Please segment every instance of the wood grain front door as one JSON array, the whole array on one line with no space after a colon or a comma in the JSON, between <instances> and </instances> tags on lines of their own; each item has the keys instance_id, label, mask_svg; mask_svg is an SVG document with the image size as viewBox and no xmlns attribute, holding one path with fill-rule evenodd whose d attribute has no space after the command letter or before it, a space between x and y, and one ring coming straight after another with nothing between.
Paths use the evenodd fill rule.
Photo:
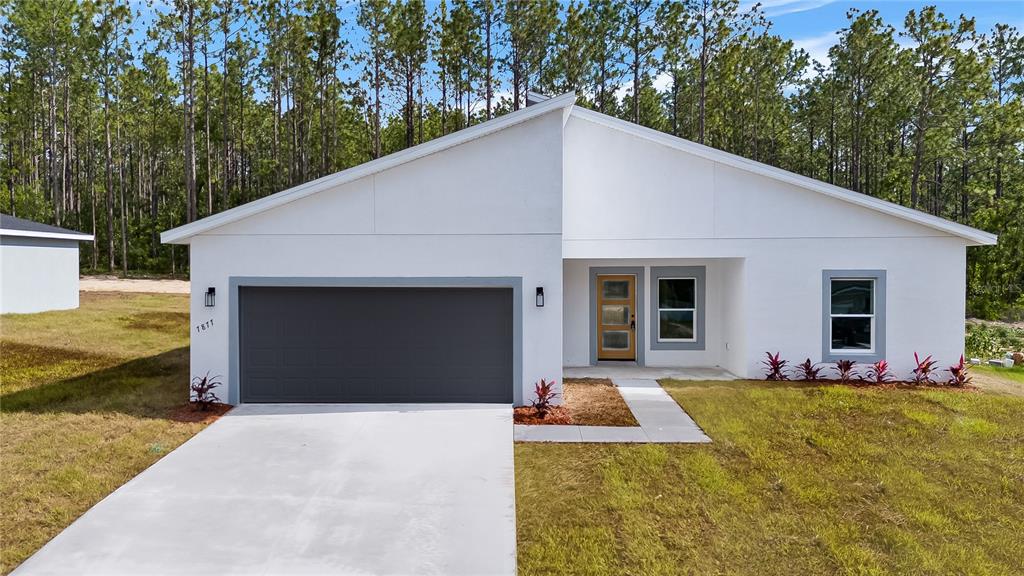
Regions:
<instances>
[{"instance_id":1,"label":"wood grain front door","mask_svg":"<svg viewBox=\"0 0 1024 576\"><path fill-rule=\"evenodd\" d=\"M597 275L597 304L596 317L598 360L636 360L636 277L632 275Z\"/></svg>"}]
</instances>

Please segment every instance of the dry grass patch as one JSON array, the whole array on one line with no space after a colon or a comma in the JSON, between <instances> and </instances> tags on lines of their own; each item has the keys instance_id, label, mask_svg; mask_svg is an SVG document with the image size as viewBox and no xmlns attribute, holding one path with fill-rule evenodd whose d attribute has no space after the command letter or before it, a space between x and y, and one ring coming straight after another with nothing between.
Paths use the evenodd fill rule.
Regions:
<instances>
[{"instance_id":1,"label":"dry grass patch","mask_svg":"<svg viewBox=\"0 0 1024 576\"><path fill-rule=\"evenodd\" d=\"M616 386L608 379L585 378L583 379L566 379L563 383L565 400L571 412L573 423L580 425L605 426L639 426L628 406L621 396Z\"/></svg>"},{"instance_id":2,"label":"dry grass patch","mask_svg":"<svg viewBox=\"0 0 1024 576\"><path fill-rule=\"evenodd\" d=\"M622 398L616 386L609 379L587 378L565 379L563 383L563 404L554 408L542 419L538 417L532 407L519 407L514 410L514 422L520 424L606 426L639 426L628 406Z\"/></svg>"},{"instance_id":3,"label":"dry grass patch","mask_svg":"<svg viewBox=\"0 0 1024 576\"><path fill-rule=\"evenodd\" d=\"M188 296L175 295L83 293L79 310L0 316L0 451L3 455L0 493L0 574L9 572L98 501L205 427L222 409L212 413L193 413L188 406Z\"/></svg>"}]
</instances>

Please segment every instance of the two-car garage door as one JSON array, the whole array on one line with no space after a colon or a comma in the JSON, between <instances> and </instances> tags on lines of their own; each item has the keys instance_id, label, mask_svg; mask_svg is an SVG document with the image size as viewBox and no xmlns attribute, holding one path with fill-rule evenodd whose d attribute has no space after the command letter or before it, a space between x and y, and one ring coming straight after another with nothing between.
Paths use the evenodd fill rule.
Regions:
<instances>
[{"instance_id":1,"label":"two-car garage door","mask_svg":"<svg viewBox=\"0 0 1024 576\"><path fill-rule=\"evenodd\" d=\"M238 291L239 363L242 402L482 402L511 403L513 387L513 292L509 288L309 287L242 287Z\"/></svg>"}]
</instances>

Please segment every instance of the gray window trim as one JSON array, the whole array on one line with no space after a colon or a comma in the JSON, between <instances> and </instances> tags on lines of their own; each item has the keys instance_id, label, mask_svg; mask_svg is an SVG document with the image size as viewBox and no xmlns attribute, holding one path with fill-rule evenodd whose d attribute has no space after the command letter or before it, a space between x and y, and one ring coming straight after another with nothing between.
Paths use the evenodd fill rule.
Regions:
<instances>
[{"instance_id":1,"label":"gray window trim","mask_svg":"<svg viewBox=\"0 0 1024 576\"><path fill-rule=\"evenodd\" d=\"M228 278L229 284L229 374L227 403L240 404L240 394L238 289L242 286L296 287L452 287L465 288L469 287L492 288L496 287L511 288L513 293L513 403L517 406L523 405L523 308L522 277L328 277L256 277L232 276Z\"/></svg>"},{"instance_id":2,"label":"gray window trim","mask_svg":"<svg viewBox=\"0 0 1024 576\"><path fill-rule=\"evenodd\" d=\"M822 270L822 307L821 311L822 325L822 362L835 362L842 359L853 360L859 362L876 362L885 358L886 352L886 270L856 270L848 269L846 270ZM839 353L834 353L831 348L831 282L833 278L869 279L874 280L874 312L875 316L874 333L874 351L869 353L852 351Z\"/></svg>"},{"instance_id":3,"label":"gray window trim","mask_svg":"<svg viewBox=\"0 0 1024 576\"><path fill-rule=\"evenodd\" d=\"M636 276L636 309L637 327L635 332L636 344L636 363L641 366L645 365L644 313L645 295L644 285L645 275L645 269L642 265L638 267L590 267L590 300L588 324L590 347L590 365L597 365L598 359L596 322L597 314L597 276L609 274L629 274Z\"/></svg>"},{"instance_id":4,"label":"gray window trim","mask_svg":"<svg viewBox=\"0 0 1024 576\"><path fill-rule=\"evenodd\" d=\"M650 349L655 350L706 350L706 266L666 266L664 267L651 267L651 293L650 316L651 320L650 335ZM696 311L695 318L696 340L691 342L661 342L658 338L659 321L658 302L658 287L660 278L695 278L695 301Z\"/></svg>"}]
</instances>

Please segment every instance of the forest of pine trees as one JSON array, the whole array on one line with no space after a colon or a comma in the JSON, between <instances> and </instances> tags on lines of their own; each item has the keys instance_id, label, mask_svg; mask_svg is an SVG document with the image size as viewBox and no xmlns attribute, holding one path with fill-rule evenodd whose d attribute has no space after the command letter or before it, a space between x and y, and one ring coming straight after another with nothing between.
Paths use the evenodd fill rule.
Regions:
<instances>
[{"instance_id":1,"label":"forest of pine trees","mask_svg":"<svg viewBox=\"0 0 1024 576\"><path fill-rule=\"evenodd\" d=\"M969 313L986 317L1024 314L1024 39L1011 25L980 31L969 16L945 14L928 5L909 12L901 22L885 22L876 12L851 10L826 63L810 61L809 55L775 33L764 12L733 0L571 0L367 0L354 4L333 0L172 0L152 8L125 0L6 0L0 12L0 211L96 234L96 242L82 249L82 270L124 273L184 273L188 252L158 243L161 231L521 108L528 90L551 94L576 91L581 105L698 142L999 234L1000 245L968 250Z\"/></svg>"}]
</instances>

